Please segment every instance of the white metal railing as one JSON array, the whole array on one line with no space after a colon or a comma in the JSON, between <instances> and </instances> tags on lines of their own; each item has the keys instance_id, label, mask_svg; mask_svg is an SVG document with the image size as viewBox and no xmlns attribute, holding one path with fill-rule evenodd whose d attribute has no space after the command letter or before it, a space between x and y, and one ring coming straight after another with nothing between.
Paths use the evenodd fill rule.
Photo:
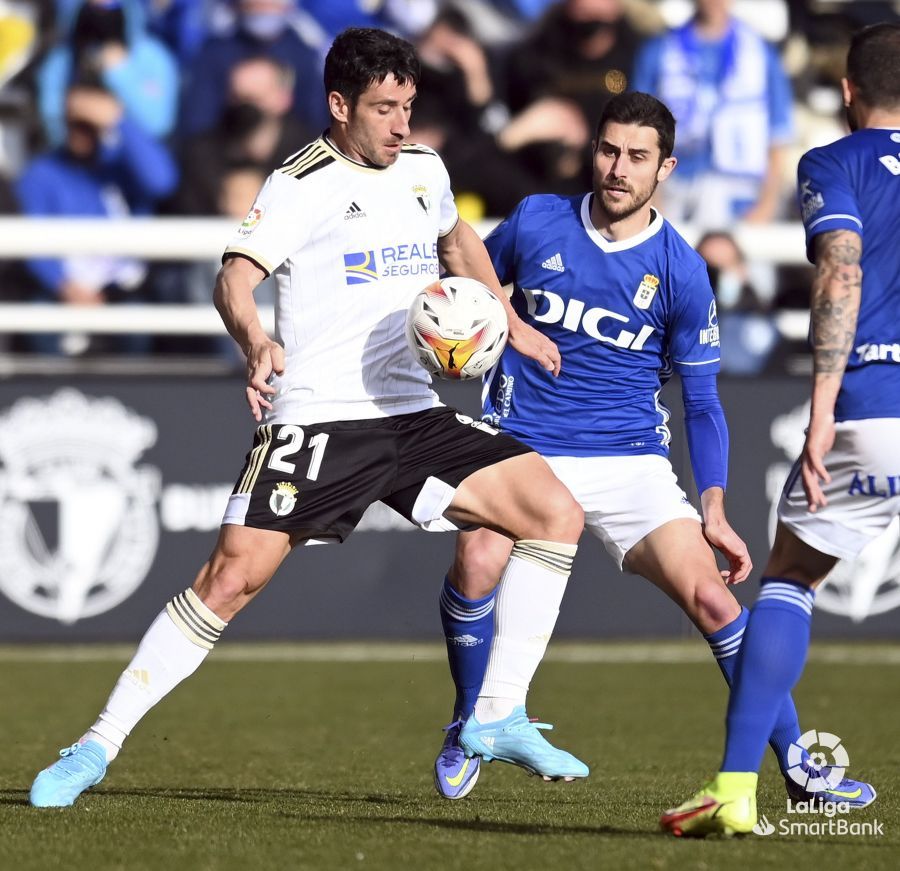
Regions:
<instances>
[{"instance_id":1,"label":"white metal railing","mask_svg":"<svg viewBox=\"0 0 900 871\"><path fill-rule=\"evenodd\" d=\"M233 218L132 218L128 219L0 218L0 259L86 255L132 256L149 261L217 261L236 228ZM221 321L212 306L135 305L86 308L0 303L0 334L33 332L142 333L177 335L205 335L222 333ZM748 258L782 265L804 263L804 233L800 224L783 223L766 225L736 225L731 232ZM804 313L786 312L775 315L779 328L788 338L803 338L809 321ZM679 229L690 244L695 244L702 233L694 227L684 227ZM476 230L484 236L497 223L494 219L475 223ZM261 309L264 325L271 329L273 322L271 309Z\"/></svg>"},{"instance_id":2,"label":"white metal railing","mask_svg":"<svg viewBox=\"0 0 900 871\"><path fill-rule=\"evenodd\" d=\"M8 218L0 218L0 258L47 257L98 254L135 257L147 260L217 260L235 231L237 222L229 218L131 218L127 219L63 218ZM729 229L748 258L780 264L804 263L804 237L802 226L797 223L777 223L765 225L738 225ZM701 234L695 227L685 226L678 229L690 244L695 244ZM476 231L484 235L496 225L496 219L475 222Z\"/></svg>"},{"instance_id":3,"label":"white metal railing","mask_svg":"<svg viewBox=\"0 0 900 871\"><path fill-rule=\"evenodd\" d=\"M213 305L147 305L143 304L90 307L61 306L50 304L0 304L0 333L41 333L76 332L96 334L117 334L138 333L160 335L223 335L224 329L222 321ZM271 306L259 306L261 324L271 334L274 330L274 312Z\"/></svg>"}]
</instances>

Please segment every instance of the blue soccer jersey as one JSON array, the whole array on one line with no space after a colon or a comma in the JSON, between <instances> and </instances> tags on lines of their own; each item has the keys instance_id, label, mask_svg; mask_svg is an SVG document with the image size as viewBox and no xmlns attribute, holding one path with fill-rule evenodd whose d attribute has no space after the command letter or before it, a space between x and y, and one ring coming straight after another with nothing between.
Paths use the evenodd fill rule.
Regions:
<instances>
[{"instance_id":1,"label":"blue soccer jersey","mask_svg":"<svg viewBox=\"0 0 900 871\"><path fill-rule=\"evenodd\" d=\"M607 456L669 453L668 412L658 399L661 385L673 370L684 376L716 374L719 368L719 339L715 304L704 261L655 210L650 225L638 235L620 243L607 240L591 225L590 214L591 194L573 197L546 195L527 197L485 241L501 283L514 283L512 302L519 316L555 341L562 355L562 370L558 379L508 346L485 384L484 418L519 438L539 452L554 456Z\"/></svg>"},{"instance_id":2,"label":"blue soccer jersey","mask_svg":"<svg viewBox=\"0 0 900 871\"><path fill-rule=\"evenodd\" d=\"M900 129L862 129L831 144L806 152L798 167L800 206L807 239L807 253L812 261L813 238L818 234L843 229L853 230L862 237L862 293L856 333L835 411L837 421L900 416L900 229Z\"/></svg>"}]
</instances>

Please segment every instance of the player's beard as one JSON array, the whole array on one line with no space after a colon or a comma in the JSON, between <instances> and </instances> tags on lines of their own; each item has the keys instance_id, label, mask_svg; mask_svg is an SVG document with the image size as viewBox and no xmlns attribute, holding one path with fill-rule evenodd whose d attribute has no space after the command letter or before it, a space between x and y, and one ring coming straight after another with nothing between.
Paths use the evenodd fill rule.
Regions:
<instances>
[{"instance_id":1,"label":"player's beard","mask_svg":"<svg viewBox=\"0 0 900 871\"><path fill-rule=\"evenodd\" d=\"M368 162L372 165L381 168L386 168L394 164L398 159L400 152L399 148L395 150L387 147L387 143L380 143L370 142L365 149L364 153ZM397 146L402 145L402 141L397 141Z\"/></svg>"},{"instance_id":2,"label":"player's beard","mask_svg":"<svg viewBox=\"0 0 900 871\"><path fill-rule=\"evenodd\" d=\"M649 188L637 191L627 185L621 184L612 184L611 186L619 188L626 188L632 196L624 200L611 200L608 195L604 196L606 192L607 182L594 187L594 195L609 218L615 221L625 220L645 207L652 197L659 182L655 178Z\"/></svg>"}]
</instances>

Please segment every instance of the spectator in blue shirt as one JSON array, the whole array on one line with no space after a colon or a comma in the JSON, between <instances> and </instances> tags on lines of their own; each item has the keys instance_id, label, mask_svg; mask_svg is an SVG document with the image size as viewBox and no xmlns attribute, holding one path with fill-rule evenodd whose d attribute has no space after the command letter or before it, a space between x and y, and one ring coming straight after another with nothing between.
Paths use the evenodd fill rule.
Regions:
<instances>
[{"instance_id":1,"label":"spectator in blue shirt","mask_svg":"<svg viewBox=\"0 0 900 871\"><path fill-rule=\"evenodd\" d=\"M315 130L324 129L328 122L327 107L322 88L322 58L317 50L305 40L295 23L295 0L237 0L238 15L232 28L227 33L209 38L200 49L186 77L179 128L179 134L186 136L207 132L217 124L226 105L231 69L240 62L249 58L266 57L292 70L294 74L293 111L303 123Z\"/></svg>"},{"instance_id":2,"label":"spectator in blue shirt","mask_svg":"<svg viewBox=\"0 0 900 871\"><path fill-rule=\"evenodd\" d=\"M696 15L686 24L648 42L637 57L630 88L651 93L667 104L677 121L675 154L679 164L666 189L662 210L671 222L688 221L710 228L727 227L736 220L762 223L776 218L782 205L783 181L786 147L793 137L792 98L790 85L775 48L731 14L732 0L696 0Z\"/></svg>"},{"instance_id":3,"label":"spectator in blue shirt","mask_svg":"<svg viewBox=\"0 0 900 871\"><path fill-rule=\"evenodd\" d=\"M66 136L64 116L67 90L71 83L82 83L100 86L115 96L129 119L153 137L165 137L171 132L176 119L179 81L179 72L173 56L163 43L147 33L140 0L83 0L60 5L58 28L63 38L48 54L37 75L39 109L49 144L59 146Z\"/></svg>"},{"instance_id":4,"label":"spectator in blue shirt","mask_svg":"<svg viewBox=\"0 0 900 871\"><path fill-rule=\"evenodd\" d=\"M65 144L33 159L15 184L22 214L39 217L118 217L150 213L158 200L172 193L177 183L177 166L165 147L130 118L114 95L94 86L73 85L67 93L65 105ZM63 258L37 258L28 261L28 268L40 284L39 298L74 305L99 305L109 301L126 301L138 292L146 275L146 264L131 257L73 254ZM40 350L55 350L45 342Z\"/></svg>"}]
</instances>

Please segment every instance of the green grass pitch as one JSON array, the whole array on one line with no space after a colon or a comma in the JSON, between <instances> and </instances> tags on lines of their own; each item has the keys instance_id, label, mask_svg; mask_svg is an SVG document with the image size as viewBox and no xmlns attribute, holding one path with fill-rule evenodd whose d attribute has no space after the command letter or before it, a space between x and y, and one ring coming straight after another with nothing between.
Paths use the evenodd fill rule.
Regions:
<instances>
[{"instance_id":1,"label":"green grass pitch","mask_svg":"<svg viewBox=\"0 0 900 871\"><path fill-rule=\"evenodd\" d=\"M797 694L804 728L826 729L843 737L852 772L870 778L880 793L876 804L848 819L881 823L883 837L802 834L705 841L674 840L656 830L660 810L688 796L718 766L726 689L702 644L554 647L532 686L529 712L557 725L549 738L588 761L593 775L579 784L546 784L502 763L486 766L471 797L453 804L435 796L430 771L449 709L450 683L438 646L374 648L347 656L345 648L221 646L206 664L141 723L104 781L67 810L37 810L27 805L27 790L35 773L92 721L124 663L122 650L103 656L79 651L0 648L0 697L3 701L3 761L0 767L0 868L7 869L314 869L491 869L568 869L900 868L900 747L898 737L900 647L817 646ZM774 824L786 816L784 788L770 757L761 776L760 809ZM822 822L823 816L793 816L795 822Z\"/></svg>"}]
</instances>

